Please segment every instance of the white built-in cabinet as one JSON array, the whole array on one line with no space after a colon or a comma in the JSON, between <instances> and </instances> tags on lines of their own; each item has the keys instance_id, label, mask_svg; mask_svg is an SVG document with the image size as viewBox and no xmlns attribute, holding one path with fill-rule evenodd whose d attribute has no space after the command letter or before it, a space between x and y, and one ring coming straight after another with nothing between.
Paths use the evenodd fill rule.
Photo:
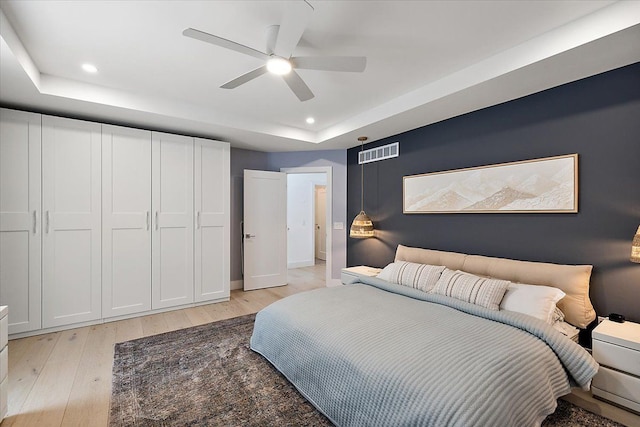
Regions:
<instances>
[{"instance_id":1,"label":"white built-in cabinet","mask_svg":"<svg viewBox=\"0 0 640 427\"><path fill-rule=\"evenodd\" d=\"M4 109L0 109L0 304L12 307L9 319L9 333L20 333L41 328L41 243L41 115Z\"/></svg>"},{"instance_id":2,"label":"white built-in cabinet","mask_svg":"<svg viewBox=\"0 0 640 427\"><path fill-rule=\"evenodd\" d=\"M230 149L227 143L209 141L195 138L195 181L195 212L196 216L195 235L195 301L198 302L227 297L229 293L230 238L229 231L230 216L228 202L230 198Z\"/></svg>"},{"instance_id":3,"label":"white built-in cabinet","mask_svg":"<svg viewBox=\"0 0 640 427\"><path fill-rule=\"evenodd\" d=\"M0 126L0 304L9 306L9 333L14 334L146 313L150 311L201 302L227 300L229 296L229 145L222 142L2 109Z\"/></svg>"},{"instance_id":4,"label":"white built-in cabinet","mask_svg":"<svg viewBox=\"0 0 640 427\"><path fill-rule=\"evenodd\" d=\"M151 310L151 135L151 131L104 125L102 129L102 316L106 318Z\"/></svg>"},{"instance_id":5,"label":"white built-in cabinet","mask_svg":"<svg viewBox=\"0 0 640 427\"><path fill-rule=\"evenodd\" d=\"M44 328L94 320L101 318L101 124L47 116L42 116L42 200L43 219L42 248L42 315Z\"/></svg>"},{"instance_id":6,"label":"white built-in cabinet","mask_svg":"<svg viewBox=\"0 0 640 427\"><path fill-rule=\"evenodd\" d=\"M152 307L162 308L194 302L194 260L193 256L194 228L193 183L194 143L192 138L181 136L154 132L152 146L153 193L152 198L153 219L152 280Z\"/></svg>"}]
</instances>

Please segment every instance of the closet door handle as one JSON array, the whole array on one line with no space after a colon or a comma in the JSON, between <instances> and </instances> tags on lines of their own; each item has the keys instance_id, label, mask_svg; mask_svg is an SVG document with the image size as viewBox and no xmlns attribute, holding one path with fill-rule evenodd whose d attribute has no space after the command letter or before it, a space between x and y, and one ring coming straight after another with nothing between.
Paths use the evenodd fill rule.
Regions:
<instances>
[{"instance_id":1,"label":"closet door handle","mask_svg":"<svg viewBox=\"0 0 640 427\"><path fill-rule=\"evenodd\" d=\"M158 220L159 214L158 216L158 211L155 211L155 230L158 230L159 229Z\"/></svg>"},{"instance_id":2,"label":"closet door handle","mask_svg":"<svg viewBox=\"0 0 640 427\"><path fill-rule=\"evenodd\" d=\"M199 229L201 226L200 211L198 211L196 215L196 227Z\"/></svg>"},{"instance_id":3,"label":"closet door handle","mask_svg":"<svg viewBox=\"0 0 640 427\"><path fill-rule=\"evenodd\" d=\"M35 209L33 212L33 234L35 235L37 232L37 212Z\"/></svg>"},{"instance_id":4,"label":"closet door handle","mask_svg":"<svg viewBox=\"0 0 640 427\"><path fill-rule=\"evenodd\" d=\"M45 233L47 233L48 234L50 230L50 212L48 209L46 212L45 224L46 223Z\"/></svg>"},{"instance_id":5,"label":"closet door handle","mask_svg":"<svg viewBox=\"0 0 640 427\"><path fill-rule=\"evenodd\" d=\"M146 230L148 231L150 227L149 220L150 222L150 212L148 211L146 211Z\"/></svg>"}]
</instances>

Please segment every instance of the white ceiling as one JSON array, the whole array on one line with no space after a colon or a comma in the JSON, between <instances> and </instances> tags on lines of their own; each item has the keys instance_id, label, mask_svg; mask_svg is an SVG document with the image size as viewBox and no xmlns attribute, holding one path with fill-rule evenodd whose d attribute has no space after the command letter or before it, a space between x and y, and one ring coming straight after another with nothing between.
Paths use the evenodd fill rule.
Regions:
<instances>
[{"instance_id":1,"label":"white ceiling","mask_svg":"<svg viewBox=\"0 0 640 427\"><path fill-rule=\"evenodd\" d=\"M218 86L263 64L257 59L182 36L182 30L191 27L264 51L266 26L282 23L290 1L47 1L0 0L0 102L6 105L147 128L199 135L231 142L233 146L264 151L295 151L346 148L358 145L357 136L367 135L372 141L635 62L640 61L640 1L308 1L315 8L294 56L367 56L367 68L362 74L304 70L297 71L317 96L301 103L278 76L264 75L231 91ZM90 76L79 67L86 61L98 66L99 72ZM314 125L304 123L308 115L317 119Z\"/></svg>"}]
</instances>

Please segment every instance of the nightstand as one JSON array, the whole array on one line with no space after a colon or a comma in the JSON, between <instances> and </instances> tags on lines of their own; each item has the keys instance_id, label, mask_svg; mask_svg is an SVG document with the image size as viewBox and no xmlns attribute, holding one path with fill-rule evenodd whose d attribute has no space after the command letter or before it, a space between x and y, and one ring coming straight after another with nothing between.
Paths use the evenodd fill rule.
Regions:
<instances>
[{"instance_id":1,"label":"nightstand","mask_svg":"<svg viewBox=\"0 0 640 427\"><path fill-rule=\"evenodd\" d=\"M358 281L360 277L374 277L378 275L382 270L381 269L367 266L357 266L355 267L343 268L341 271L341 280L344 285L347 285Z\"/></svg>"},{"instance_id":2,"label":"nightstand","mask_svg":"<svg viewBox=\"0 0 640 427\"><path fill-rule=\"evenodd\" d=\"M600 365L600 369L592 382L592 391L593 395L633 410L640 413L640 324L627 321L623 323L618 323L607 320L603 320L592 332L593 341L592 345L593 356Z\"/></svg>"}]
</instances>

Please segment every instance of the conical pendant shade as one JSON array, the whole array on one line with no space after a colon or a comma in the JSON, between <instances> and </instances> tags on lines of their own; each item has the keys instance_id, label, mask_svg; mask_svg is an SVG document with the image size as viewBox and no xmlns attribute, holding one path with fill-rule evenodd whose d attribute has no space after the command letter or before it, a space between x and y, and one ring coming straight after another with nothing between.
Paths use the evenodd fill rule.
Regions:
<instances>
[{"instance_id":1,"label":"conical pendant shade","mask_svg":"<svg viewBox=\"0 0 640 427\"><path fill-rule=\"evenodd\" d=\"M350 231L350 237L357 238L365 238L374 237L374 229L372 221L364 211L360 211L360 212L354 219L351 226Z\"/></svg>"},{"instance_id":2,"label":"conical pendant shade","mask_svg":"<svg viewBox=\"0 0 640 427\"><path fill-rule=\"evenodd\" d=\"M633 239L632 246L630 261L637 263L640 263L640 225Z\"/></svg>"}]
</instances>

